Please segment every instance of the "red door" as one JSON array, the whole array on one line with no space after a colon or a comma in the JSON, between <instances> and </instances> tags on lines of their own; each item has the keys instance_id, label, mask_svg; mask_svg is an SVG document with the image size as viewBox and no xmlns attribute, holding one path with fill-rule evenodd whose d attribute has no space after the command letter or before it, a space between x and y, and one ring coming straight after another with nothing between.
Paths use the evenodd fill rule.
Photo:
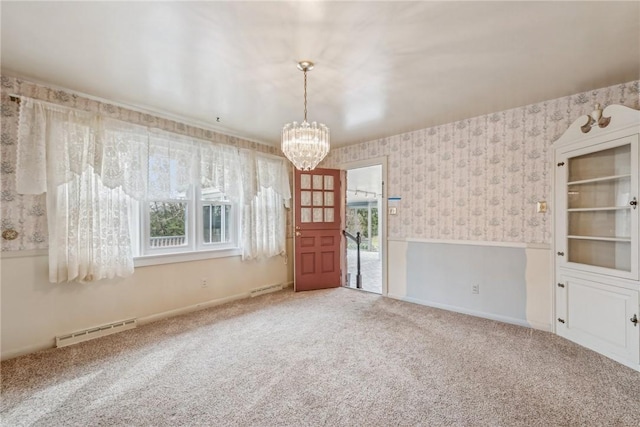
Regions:
<instances>
[{"instance_id":1,"label":"red door","mask_svg":"<svg viewBox=\"0 0 640 427\"><path fill-rule=\"evenodd\" d=\"M322 289L342 286L341 270L342 266L341 248L343 247L342 224L342 203L343 199L340 183L341 171L332 169L315 169L311 171L295 171L295 215L294 219L295 231L294 244L295 248L294 279L294 289L298 291Z\"/></svg>"}]
</instances>

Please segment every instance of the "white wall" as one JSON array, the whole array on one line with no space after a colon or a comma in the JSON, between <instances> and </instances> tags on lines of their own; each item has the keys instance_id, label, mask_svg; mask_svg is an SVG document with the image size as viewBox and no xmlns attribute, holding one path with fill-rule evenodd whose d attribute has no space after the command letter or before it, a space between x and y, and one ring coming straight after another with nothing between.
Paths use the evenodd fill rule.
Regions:
<instances>
[{"instance_id":1,"label":"white wall","mask_svg":"<svg viewBox=\"0 0 640 427\"><path fill-rule=\"evenodd\" d=\"M266 285L277 284L288 284L292 278L291 269L282 257L275 257L267 260L242 262L240 256L136 268L134 275L126 279L104 280L89 284L71 283L53 284L48 282L48 260L46 254L37 256L3 257L0 261L1 291L0 305L1 315L1 347L2 359L8 358L53 346L55 336L99 325L129 318L137 318L142 322L160 319L179 312L202 308L213 304L247 296L250 290ZM201 279L206 277L209 285L205 288L201 287Z\"/></svg>"}]
</instances>

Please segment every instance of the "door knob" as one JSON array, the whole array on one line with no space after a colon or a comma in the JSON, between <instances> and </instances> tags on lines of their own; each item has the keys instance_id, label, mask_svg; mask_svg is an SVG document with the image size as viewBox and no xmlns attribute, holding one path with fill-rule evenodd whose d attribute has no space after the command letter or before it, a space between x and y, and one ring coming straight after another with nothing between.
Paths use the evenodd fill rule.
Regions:
<instances>
[{"instance_id":1,"label":"door knob","mask_svg":"<svg viewBox=\"0 0 640 427\"><path fill-rule=\"evenodd\" d=\"M301 236L301 232L300 231L296 231L295 234L297 237Z\"/></svg>"}]
</instances>

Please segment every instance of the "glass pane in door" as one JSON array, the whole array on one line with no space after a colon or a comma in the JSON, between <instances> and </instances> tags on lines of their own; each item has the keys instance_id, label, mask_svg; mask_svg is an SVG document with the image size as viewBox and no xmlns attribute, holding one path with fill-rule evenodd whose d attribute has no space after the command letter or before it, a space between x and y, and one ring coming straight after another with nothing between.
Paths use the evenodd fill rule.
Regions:
<instances>
[{"instance_id":1,"label":"glass pane in door","mask_svg":"<svg viewBox=\"0 0 640 427\"><path fill-rule=\"evenodd\" d=\"M569 212L569 235L576 236L604 237L605 238L623 238L630 239L631 233L631 213L629 209L619 209L617 210L607 210L585 211Z\"/></svg>"},{"instance_id":2,"label":"glass pane in door","mask_svg":"<svg viewBox=\"0 0 640 427\"><path fill-rule=\"evenodd\" d=\"M569 238L569 244L568 248L569 254L569 261L577 263L625 271L631 271L631 242L625 242L605 241Z\"/></svg>"},{"instance_id":3,"label":"glass pane in door","mask_svg":"<svg viewBox=\"0 0 640 427\"><path fill-rule=\"evenodd\" d=\"M581 208L601 208L608 207L627 206L631 198L631 183L630 176L620 178L572 185L568 186L568 209Z\"/></svg>"},{"instance_id":4,"label":"glass pane in door","mask_svg":"<svg viewBox=\"0 0 640 427\"><path fill-rule=\"evenodd\" d=\"M631 155L631 145L625 145L576 157L569 159L569 172L568 181L572 182L598 178L630 174L631 170L630 153Z\"/></svg>"}]
</instances>

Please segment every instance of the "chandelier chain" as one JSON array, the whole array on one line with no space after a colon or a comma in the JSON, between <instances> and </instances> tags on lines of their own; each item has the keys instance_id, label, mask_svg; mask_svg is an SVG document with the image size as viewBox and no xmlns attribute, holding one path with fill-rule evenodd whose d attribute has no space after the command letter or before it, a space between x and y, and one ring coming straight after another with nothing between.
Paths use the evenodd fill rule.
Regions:
<instances>
[{"instance_id":1,"label":"chandelier chain","mask_svg":"<svg viewBox=\"0 0 640 427\"><path fill-rule=\"evenodd\" d=\"M305 68L304 73L304 120L306 123L307 119L307 71Z\"/></svg>"}]
</instances>

